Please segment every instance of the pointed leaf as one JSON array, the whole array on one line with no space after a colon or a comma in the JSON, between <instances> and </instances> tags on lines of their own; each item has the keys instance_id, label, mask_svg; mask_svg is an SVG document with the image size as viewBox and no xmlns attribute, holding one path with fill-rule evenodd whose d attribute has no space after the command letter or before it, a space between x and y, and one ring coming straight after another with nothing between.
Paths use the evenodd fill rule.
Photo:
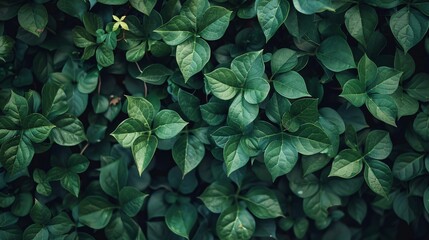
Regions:
<instances>
[{"instance_id":1,"label":"pointed leaf","mask_svg":"<svg viewBox=\"0 0 429 240\"><path fill-rule=\"evenodd\" d=\"M185 82L191 77L202 70L209 60L211 54L210 47L206 41L200 38L192 37L184 42L177 46L176 51L176 60L183 75L185 80Z\"/></svg>"}]
</instances>

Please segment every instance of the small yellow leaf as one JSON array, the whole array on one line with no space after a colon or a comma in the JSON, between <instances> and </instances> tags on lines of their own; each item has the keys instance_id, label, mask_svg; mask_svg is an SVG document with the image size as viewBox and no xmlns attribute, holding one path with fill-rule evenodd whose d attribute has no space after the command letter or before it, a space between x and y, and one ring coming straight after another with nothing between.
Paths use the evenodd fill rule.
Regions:
<instances>
[{"instance_id":1,"label":"small yellow leaf","mask_svg":"<svg viewBox=\"0 0 429 240\"><path fill-rule=\"evenodd\" d=\"M112 14L113 19L118 22L121 21L117 16L113 15Z\"/></svg>"},{"instance_id":2,"label":"small yellow leaf","mask_svg":"<svg viewBox=\"0 0 429 240\"><path fill-rule=\"evenodd\" d=\"M120 22L117 22L113 25L112 30L112 31L116 31L119 27L120 26Z\"/></svg>"},{"instance_id":3,"label":"small yellow leaf","mask_svg":"<svg viewBox=\"0 0 429 240\"><path fill-rule=\"evenodd\" d=\"M128 23L123 22L118 23L120 24L121 28L128 31L129 29L128 25L126 24Z\"/></svg>"},{"instance_id":4,"label":"small yellow leaf","mask_svg":"<svg viewBox=\"0 0 429 240\"><path fill-rule=\"evenodd\" d=\"M122 16L120 19L121 21L125 20L126 16Z\"/></svg>"}]
</instances>

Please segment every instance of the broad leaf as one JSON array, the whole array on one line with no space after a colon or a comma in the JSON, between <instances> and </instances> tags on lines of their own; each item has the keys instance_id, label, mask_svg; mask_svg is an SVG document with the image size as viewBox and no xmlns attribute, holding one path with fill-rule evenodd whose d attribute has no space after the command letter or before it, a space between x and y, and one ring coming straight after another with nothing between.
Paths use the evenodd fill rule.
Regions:
<instances>
[{"instance_id":1,"label":"broad leaf","mask_svg":"<svg viewBox=\"0 0 429 240\"><path fill-rule=\"evenodd\" d=\"M405 53L406 53L419 42L422 40L429 28L429 24L428 17L422 14L418 11L408 6L404 7L392 15L389 22L392 33L403 49Z\"/></svg>"},{"instance_id":2,"label":"broad leaf","mask_svg":"<svg viewBox=\"0 0 429 240\"><path fill-rule=\"evenodd\" d=\"M325 67L334 72L340 72L345 70L350 69L356 68L356 66L351 49L346 40L339 36L333 36L324 40L317 51L316 56L321 62Z\"/></svg>"},{"instance_id":3,"label":"broad leaf","mask_svg":"<svg viewBox=\"0 0 429 240\"><path fill-rule=\"evenodd\" d=\"M284 22L288 15L290 6L288 1L280 0L273 0L275 1L267 0L262 0L257 2L256 8L258 20L266 38L266 42L273 37L276 32Z\"/></svg>"},{"instance_id":4,"label":"broad leaf","mask_svg":"<svg viewBox=\"0 0 429 240\"><path fill-rule=\"evenodd\" d=\"M291 70L298 65L298 55L296 51L286 48L281 48L274 52L271 59L271 69L272 75L274 75L287 72Z\"/></svg>"},{"instance_id":5,"label":"broad leaf","mask_svg":"<svg viewBox=\"0 0 429 240\"><path fill-rule=\"evenodd\" d=\"M249 103L252 104L256 104L260 103L265 100L266 96L267 97L270 90L270 86L268 82L263 78L258 78L252 78L247 80L244 87L243 92L244 99Z\"/></svg>"},{"instance_id":6,"label":"broad leaf","mask_svg":"<svg viewBox=\"0 0 429 240\"><path fill-rule=\"evenodd\" d=\"M335 158L332 164L332 167L329 176L337 176L343 178L352 178L359 174L361 172L363 165L363 159L364 157L358 152L354 150L348 149L344 149L346 150L341 151Z\"/></svg>"},{"instance_id":7,"label":"broad leaf","mask_svg":"<svg viewBox=\"0 0 429 240\"><path fill-rule=\"evenodd\" d=\"M251 238L255 230L255 220L251 214L242 206L233 205L228 208L222 212L217 221L216 226L216 231L220 239L224 240L247 240Z\"/></svg>"},{"instance_id":8,"label":"broad leaf","mask_svg":"<svg viewBox=\"0 0 429 240\"><path fill-rule=\"evenodd\" d=\"M155 116L155 110L153 106L149 101L142 97L137 97L127 96L127 112L130 118L133 118L138 120L145 124L146 128L150 128L152 122Z\"/></svg>"},{"instance_id":9,"label":"broad leaf","mask_svg":"<svg viewBox=\"0 0 429 240\"><path fill-rule=\"evenodd\" d=\"M113 213L114 205L109 202L104 198L99 196L90 196L83 199L79 204L79 212L78 210L79 222L80 222L94 229L101 229L107 226L111 218Z\"/></svg>"},{"instance_id":10,"label":"broad leaf","mask_svg":"<svg viewBox=\"0 0 429 240\"><path fill-rule=\"evenodd\" d=\"M424 155L416 153L410 152L409 153L405 153L401 154L395 159L392 170L393 176L402 181L408 181L416 177L421 174L424 169Z\"/></svg>"},{"instance_id":11,"label":"broad leaf","mask_svg":"<svg viewBox=\"0 0 429 240\"><path fill-rule=\"evenodd\" d=\"M281 95L287 98L291 99L295 99L303 97L307 97L311 96L308 92L304 78L298 73L294 71L290 71L288 72L283 74L277 75L273 81L273 84L276 91Z\"/></svg>"},{"instance_id":12,"label":"broad leaf","mask_svg":"<svg viewBox=\"0 0 429 240\"><path fill-rule=\"evenodd\" d=\"M396 119L398 110L393 98L388 95L375 94L367 98L365 103L368 109L373 116L378 119L390 125L395 126L396 126L395 119Z\"/></svg>"},{"instance_id":13,"label":"broad leaf","mask_svg":"<svg viewBox=\"0 0 429 240\"><path fill-rule=\"evenodd\" d=\"M178 166L182 171L183 175L185 175L199 165L205 154L205 149L204 145L198 138L193 135L187 134L183 134L176 142L173 147L172 151L172 155L174 160Z\"/></svg>"},{"instance_id":14,"label":"broad leaf","mask_svg":"<svg viewBox=\"0 0 429 240\"><path fill-rule=\"evenodd\" d=\"M246 165L249 160L249 157L245 151L240 143L241 139L242 138L237 136L229 139L226 143L223 152L223 156L225 163L227 171L228 176L233 172Z\"/></svg>"},{"instance_id":15,"label":"broad leaf","mask_svg":"<svg viewBox=\"0 0 429 240\"><path fill-rule=\"evenodd\" d=\"M210 41L217 40L221 38L224 34L229 24L230 18L232 12L225 8L217 6L214 6L207 9L202 17L201 21L197 21L197 27L199 35L203 38Z\"/></svg>"},{"instance_id":16,"label":"broad leaf","mask_svg":"<svg viewBox=\"0 0 429 240\"><path fill-rule=\"evenodd\" d=\"M134 187L127 186L123 188L122 188L119 193L119 200L121 207L122 211L130 217L133 217L138 214L143 205L144 201L148 194L144 194Z\"/></svg>"},{"instance_id":17,"label":"broad leaf","mask_svg":"<svg viewBox=\"0 0 429 240\"><path fill-rule=\"evenodd\" d=\"M229 107L228 116L228 122L237 126L241 128L242 129L246 126L248 125L256 119L258 115L259 111L259 106L256 104L251 104L247 102L242 94L237 95Z\"/></svg>"},{"instance_id":18,"label":"broad leaf","mask_svg":"<svg viewBox=\"0 0 429 240\"><path fill-rule=\"evenodd\" d=\"M26 168L30 163L34 155L34 149L29 139L24 136L20 136L18 135L6 142L1 145L0 150L0 162L5 169L12 175Z\"/></svg>"},{"instance_id":19,"label":"broad leaf","mask_svg":"<svg viewBox=\"0 0 429 240\"><path fill-rule=\"evenodd\" d=\"M329 138L327 136L321 128L311 123L307 123L302 125L293 135L290 135L293 146L294 145L298 152L304 155L311 155L322 151L327 148L330 144Z\"/></svg>"},{"instance_id":20,"label":"broad leaf","mask_svg":"<svg viewBox=\"0 0 429 240\"><path fill-rule=\"evenodd\" d=\"M39 37L45 29L48 22L48 13L44 5L35 3L29 3L22 5L18 12L18 21L21 27L22 27L27 31Z\"/></svg>"},{"instance_id":21,"label":"broad leaf","mask_svg":"<svg viewBox=\"0 0 429 240\"><path fill-rule=\"evenodd\" d=\"M235 74L238 80L244 83L248 79L262 77L265 69L265 66L262 57L262 51L258 51L254 52L248 52L235 58L231 64L231 69Z\"/></svg>"},{"instance_id":22,"label":"broad leaf","mask_svg":"<svg viewBox=\"0 0 429 240\"><path fill-rule=\"evenodd\" d=\"M197 211L193 205L189 203L185 203L181 204L175 204L170 207L167 211L165 217L165 221L169 229L176 234L180 236L188 239L193 226L196 222L197 218Z\"/></svg>"},{"instance_id":23,"label":"broad leaf","mask_svg":"<svg viewBox=\"0 0 429 240\"><path fill-rule=\"evenodd\" d=\"M425 73L418 73L406 84L404 89L408 94L410 96L413 98L422 102L429 102L429 97L427 93L429 90L429 75Z\"/></svg>"},{"instance_id":24,"label":"broad leaf","mask_svg":"<svg viewBox=\"0 0 429 240\"><path fill-rule=\"evenodd\" d=\"M159 34L160 34L164 41L168 44L173 46L178 45L182 43L192 36L194 33L194 28L191 26L193 25L192 21L187 18L186 17L181 15L178 15L174 17L169 21L154 31Z\"/></svg>"},{"instance_id":25,"label":"broad leaf","mask_svg":"<svg viewBox=\"0 0 429 240\"><path fill-rule=\"evenodd\" d=\"M128 118L119 124L118 127L110 134L124 147L130 147L133 143L138 137L151 131L145 123L133 118Z\"/></svg>"},{"instance_id":26,"label":"broad leaf","mask_svg":"<svg viewBox=\"0 0 429 240\"><path fill-rule=\"evenodd\" d=\"M384 67L379 67L377 73L375 80L371 84L367 85L368 90L367 91L371 94L375 93L382 94L391 94L395 92L398 87L398 85L402 75L402 72L396 70L392 68Z\"/></svg>"},{"instance_id":27,"label":"broad leaf","mask_svg":"<svg viewBox=\"0 0 429 240\"><path fill-rule=\"evenodd\" d=\"M140 176L147 167L151 161L155 153L155 151L158 145L158 139L153 135L146 133L145 133L136 138L133 142L131 148L132 152L137 168L137 169Z\"/></svg>"},{"instance_id":28,"label":"broad leaf","mask_svg":"<svg viewBox=\"0 0 429 240\"><path fill-rule=\"evenodd\" d=\"M205 65L206 65L210 58L211 52L210 47L206 41L200 38L192 37L177 46L176 51L176 60L183 75L184 76L185 82L191 77L202 70Z\"/></svg>"},{"instance_id":29,"label":"broad leaf","mask_svg":"<svg viewBox=\"0 0 429 240\"><path fill-rule=\"evenodd\" d=\"M298 159L298 152L293 146L287 138L282 137L278 140L275 140L270 142L265 150L264 155L264 161L267 168L271 175L273 181L278 177L284 175L288 173L292 170L296 163Z\"/></svg>"},{"instance_id":30,"label":"broad leaf","mask_svg":"<svg viewBox=\"0 0 429 240\"><path fill-rule=\"evenodd\" d=\"M203 202L206 207L211 211L215 213L220 213L233 204L233 195L234 194L233 187L229 182L219 182L215 181L207 187L204 191L199 197Z\"/></svg>"},{"instance_id":31,"label":"broad leaf","mask_svg":"<svg viewBox=\"0 0 429 240\"><path fill-rule=\"evenodd\" d=\"M348 10L345 15L345 24L347 29L351 36L352 36L360 43L365 47L367 47L368 42L371 36L375 30L378 23L378 16L374 8L364 4L360 4L353 7Z\"/></svg>"},{"instance_id":32,"label":"broad leaf","mask_svg":"<svg viewBox=\"0 0 429 240\"><path fill-rule=\"evenodd\" d=\"M379 130L374 130L369 133L366 138L365 147L365 156L367 156L374 159L382 160L386 158L390 155L391 152L393 147L391 139L389 134L387 131Z\"/></svg>"},{"instance_id":33,"label":"broad leaf","mask_svg":"<svg viewBox=\"0 0 429 240\"><path fill-rule=\"evenodd\" d=\"M83 125L79 119L72 115L64 114L52 120L52 122L56 127L52 129L51 134L53 140L56 143L63 146L71 146L76 145L85 140L86 138Z\"/></svg>"},{"instance_id":34,"label":"broad leaf","mask_svg":"<svg viewBox=\"0 0 429 240\"><path fill-rule=\"evenodd\" d=\"M42 99L42 114L50 120L68 111L69 106L67 100L68 100L66 94L62 88L56 84L50 83L48 83L43 86L42 93L43 98Z\"/></svg>"},{"instance_id":35,"label":"broad leaf","mask_svg":"<svg viewBox=\"0 0 429 240\"><path fill-rule=\"evenodd\" d=\"M153 126L153 130L159 139L167 139L172 138L178 134L188 123L182 119L178 113L172 110L165 109L167 110L162 110L156 114L154 119Z\"/></svg>"},{"instance_id":36,"label":"broad leaf","mask_svg":"<svg viewBox=\"0 0 429 240\"><path fill-rule=\"evenodd\" d=\"M361 81L363 80L357 79L350 79L343 85L343 89L341 94L339 95L342 97L348 100L352 105L356 107L360 107L365 104L365 102L368 96L367 96L365 83Z\"/></svg>"},{"instance_id":37,"label":"broad leaf","mask_svg":"<svg viewBox=\"0 0 429 240\"><path fill-rule=\"evenodd\" d=\"M386 198L387 198L390 192L391 187L393 180L392 174L389 166L382 162L377 160L368 160L370 161L365 161L364 176L366 182L369 188L374 192Z\"/></svg>"},{"instance_id":38,"label":"broad leaf","mask_svg":"<svg viewBox=\"0 0 429 240\"><path fill-rule=\"evenodd\" d=\"M282 209L281 211L280 205L276 196L273 191L265 187L259 187L257 186L250 189L242 198L246 202L249 209L257 218L264 219L274 218L278 217L283 216Z\"/></svg>"},{"instance_id":39,"label":"broad leaf","mask_svg":"<svg viewBox=\"0 0 429 240\"><path fill-rule=\"evenodd\" d=\"M232 70L225 68L218 68L213 71L209 73L205 74L205 78L207 81L209 87L214 96L218 98L223 100L227 100L231 99L235 97L242 87L245 81L240 81L236 76Z\"/></svg>"}]
</instances>

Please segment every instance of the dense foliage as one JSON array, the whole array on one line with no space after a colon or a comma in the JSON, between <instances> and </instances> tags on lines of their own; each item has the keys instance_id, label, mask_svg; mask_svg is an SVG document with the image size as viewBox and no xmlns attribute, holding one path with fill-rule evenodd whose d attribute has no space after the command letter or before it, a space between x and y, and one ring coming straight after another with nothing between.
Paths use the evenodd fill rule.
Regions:
<instances>
[{"instance_id":1,"label":"dense foliage","mask_svg":"<svg viewBox=\"0 0 429 240\"><path fill-rule=\"evenodd\" d=\"M189 239L196 240L295 239L392 239L396 237L422 239L429 235L429 39L426 35L429 27L429 2L425 0L209 0L3 0L0 6L0 239Z\"/></svg>"}]
</instances>

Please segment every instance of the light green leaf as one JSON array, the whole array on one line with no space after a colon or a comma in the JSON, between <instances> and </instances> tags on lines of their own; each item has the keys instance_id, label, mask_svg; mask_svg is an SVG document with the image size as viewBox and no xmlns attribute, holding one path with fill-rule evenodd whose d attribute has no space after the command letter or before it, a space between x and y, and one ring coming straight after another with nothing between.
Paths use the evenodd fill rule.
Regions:
<instances>
[{"instance_id":1,"label":"light green leaf","mask_svg":"<svg viewBox=\"0 0 429 240\"><path fill-rule=\"evenodd\" d=\"M223 156L225 163L227 171L228 176L233 172L246 165L249 160L249 157L242 147L241 143L240 145L241 137L239 136L234 136L229 139L226 143L223 152Z\"/></svg>"},{"instance_id":2,"label":"light green leaf","mask_svg":"<svg viewBox=\"0 0 429 240\"><path fill-rule=\"evenodd\" d=\"M134 187L129 186L125 186L120 190L119 195L119 200L121 207L122 211L130 217L133 217L138 214L138 213L142 207L145 199L148 195L141 192L136 188Z\"/></svg>"},{"instance_id":3,"label":"light green leaf","mask_svg":"<svg viewBox=\"0 0 429 240\"><path fill-rule=\"evenodd\" d=\"M395 102L392 97L388 95L374 94L367 98L365 103L368 109L373 116L378 119L388 124L396 127L395 118L396 120L398 110L396 105Z\"/></svg>"},{"instance_id":4,"label":"light green leaf","mask_svg":"<svg viewBox=\"0 0 429 240\"><path fill-rule=\"evenodd\" d=\"M399 82L401 78L402 74L403 73L399 71L392 68L386 67L382 66L384 67L379 67L377 73L375 80L375 81L370 84L367 84L367 89L368 93L373 94L373 93L386 94L391 94L395 92L397 90Z\"/></svg>"},{"instance_id":5,"label":"light green leaf","mask_svg":"<svg viewBox=\"0 0 429 240\"><path fill-rule=\"evenodd\" d=\"M258 77L256 78L252 78L247 80L244 87L243 92L244 99L249 103L252 104L256 104L260 103L265 100L266 96L267 97L270 90L270 86L266 79Z\"/></svg>"},{"instance_id":6,"label":"light green leaf","mask_svg":"<svg viewBox=\"0 0 429 240\"><path fill-rule=\"evenodd\" d=\"M64 174L60 181L62 187L68 191L76 197L80 196L79 195L80 187L80 179L78 174L72 172L68 172Z\"/></svg>"},{"instance_id":7,"label":"light green leaf","mask_svg":"<svg viewBox=\"0 0 429 240\"><path fill-rule=\"evenodd\" d=\"M379 130L374 130L369 133L366 138L365 147L365 156L367 156L374 159L382 160L386 158L390 155L391 152L393 147L391 139L389 134L387 131Z\"/></svg>"},{"instance_id":8,"label":"light green leaf","mask_svg":"<svg viewBox=\"0 0 429 240\"><path fill-rule=\"evenodd\" d=\"M127 61L132 62L137 62L141 60L145 56L147 43L145 40L138 45L126 51L126 57Z\"/></svg>"},{"instance_id":9,"label":"light green leaf","mask_svg":"<svg viewBox=\"0 0 429 240\"><path fill-rule=\"evenodd\" d=\"M294 145L298 152L304 155L312 155L316 153L320 152L327 148L330 144L329 138L323 130L319 127L315 125L310 123L306 123L301 126L293 135L290 135L293 146Z\"/></svg>"},{"instance_id":10,"label":"light green leaf","mask_svg":"<svg viewBox=\"0 0 429 240\"><path fill-rule=\"evenodd\" d=\"M178 113L172 110L164 109L166 110L162 110L156 114L155 119L154 117L153 129L158 138L163 139L167 139L175 137L188 123L182 119Z\"/></svg>"},{"instance_id":11,"label":"light green leaf","mask_svg":"<svg viewBox=\"0 0 429 240\"><path fill-rule=\"evenodd\" d=\"M69 106L68 105L68 100L65 92L58 84L48 83L43 85L42 92L42 112L44 116L51 120L56 117L59 116L68 111Z\"/></svg>"},{"instance_id":12,"label":"light green leaf","mask_svg":"<svg viewBox=\"0 0 429 240\"><path fill-rule=\"evenodd\" d=\"M144 133L135 139L132 144L131 148L134 159L140 176L147 167L151 161L155 153L156 149L158 145L158 139L154 136L150 134L146 133Z\"/></svg>"},{"instance_id":13,"label":"light green leaf","mask_svg":"<svg viewBox=\"0 0 429 240\"><path fill-rule=\"evenodd\" d=\"M358 70L359 80L361 80L367 86L372 85L375 81L377 74L378 68L377 70L377 65L365 54L360 60L358 64Z\"/></svg>"},{"instance_id":14,"label":"light green leaf","mask_svg":"<svg viewBox=\"0 0 429 240\"><path fill-rule=\"evenodd\" d=\"M101 229L107 226L111 218L113 213L114 205L109 202L104 198L100 196L90 196L83 199L79 204L78 217L79 215L79 222L91 228L96 229Z\"/></svg>"},{"instance_id":15,"label":"light green leaf","mask_svg":"<svg viewBox=\"0 0 429 240\"><path fill-rule=\"evenodd\" d=\"M218 235L221 240L249 240L252 236L255 231L255 220L253 217L244 207L234 204L223 211L219 217L216 224L216 231Z\"/></svg>"},{"instance_id":16,"label":"light green leaf","mask_svg":"<svg viewBox=\"0 0 429 240\"><path fill-rule=\"evenodd\" d=\"M26 168L31 162L34 155L34 150L33 146L30 141L30 140L23 136L18 135L6 142L1 145L0 150L0 162L5 169L6 169L8 173L12 175Z\"/></svg>"},{"instance_id":17,"label":"light green leaf","mask_svg":"<svg viewBox=\"0 0 429 240\"><path fill-rule=\"evenodd\" d=\"M350 149L346 149L342 151L335 157L335 158L332 164L332 167L329 176L335 176L343 178L352 178L359 174L361 171L363 167L363 159L364 157L358 152L354 150Z\"/></svg>"},{"instance_id":18,"label":"light green leaf","mask_svg":"<svg viewBox=\"0 0 429 240\"><path fill-rule=\"evenodd\" d=\"M87 139L86 138L83 125L79 119L72 115L64 114L52 120L52 122L56 127L52 129L51 134L52 138L54 142L62 146L74 146Z\"/></svg>"},{"instance_id":19,"label":"light green leaf","mask_svg":"<svg viewBox=\"0 0 429 240\"><path fill-rule=\"evenodd\" d=\"M345 25L347 29L351 36L352 36L361 44L366 48L369 40L371 36L375 30L378 23L378 16L376 11L371 7L367 5L363 4L359 4L349 9L345 14Z\"/></svg>"},{"instance_id":20,"label":"light green leaf","mask_svg":"<svg viewBox=\"0 0 429 240\"><path fill-rule=\"evenodd\" d=\"M262 219L276 218L277 217L284 216L277 198L274 192L268 188L259 186L255 186L248 191L245 195L241 197L246 203L251 213L253 213L257 218Z\"/></svg>"},{"instance_id":21,"label":"light green leaf","mask_svg":"<svg viewBox=\"0 0 429 240\"><path fill-rule=\"evenodd\" d=\"M348 100L353 106L358 107L362 106L365 102L367 98L366 87L364 83L359 79L350 79L343 85L343 89L341 94L339 95L342 97Z\"/></svg>"},{"instance_id":22,"label":"light green leaf","mask_svg":"<svg viewBox=\"0 0 429 240\"><path fill-rule=\"evenodd\" d=\"M131 147L133 143L138 137L151 131L146 124L134 118L128 118L119 124L118 127L110 134L124 147Z\"/></svg>"},{"instance_id":23,"label":"light green leaf","mask_svg":"<svg viewBox=\"0 0 429 240\"><path fill-rule=\"evenodd\" d=\"M191 77L202 70L205 65L206 65L210 58L211 52L210 47L206 41L200 38L194 37L190 38L177 46L176 51L176 60L183 75L185 80L185 82Z\"/></svg>"},{"instance_id":24,"label":"light green leaf","mask_svg":"<svg viewBox=\"0 0 429 240\"><path fill-rule=\"evenodd\" d=\"M187 134L183 134L175 143L172 149L172 155L174 160L183 173L183 177L185 175L198 166L201 161L204 157L205 153L205 149L204 145L198 138L193 135Z\"/></svg>"},{"instance_id":25,"label":"light green leaf","mask_svg":"<svg viewBox=\"0 0 429 240\"><path fill-rule=\"evenodd\" d=\"M342 1L322 0L315 1L311 0L293 0L293 3L295 7L295 9L304 14L308 15L325 11L335 11L336 9L337 8L343 4Z\"/></svg>"},{"instance_id":26,"label":"light green leaf","mask_svg":"<svg viewBox=\"0 0 429 240\"><path fill-rule=\"evenodd\" d=\"M429 21L427 17L418 11L408 6L401 9L392 15L389 22L391 30L394 36L403 49L405 53L406 53L419 42L421 41L426 34L429 28Z\"/></svg>"},{"instance_id":27,"label":"light green leaf","mask_svg":"<svg viewBox=\"0 0 429 240\"><path fill-rule=\"evenodd\" d=\"M398 156L395 160L393 166L392 173L393 171L393 176L402 181L408 181L416 177L421 174L424 169L424 154L420 154L412 152L407 152L409 153L403 153Z\"/></svg>"},{"instance_id":28,"label":"light green leaf","mask_svg":"<svg viewBox=\"0 0 429 240\"><path fill-rule=\"evenodd\" d=\"M232 70L225 68L218 68L213 71L209 73L205 74L205 78L211 91L213 95L223 100L227 100L231 99L235 97L242 87L245 81L240 81L236 76Z\"/></svg>"},{"instance_id":29,"label":"light green leaf","mask_svg":"<svg viewBox=\"0 0 429 240\"><path fill-rule=\"evenodd\" d=\"M142 71L136 78L141 80L147 83L155 85L161 85L166 81L169 76L173 74L173 71L170 69L161 64L156 63L146 66Z\"/></svg>"},{"instance_id":30,"label":"light green leaf","mask_svg":"<svg viewBox=\"0 0 429 240\"><path fill-rule=\"evenodd\" d=\"M296 67L298 63L298 55L296 51L286 48L281 48L274 52L271 59L271 70L273 77L277 74L284 73L289 71Z\"/></svg>"},{"instance_id":31,"label":"light green leaf","mask_svg":"<svg viewBox=\"0 0 429 240\"><path fill-rule=\"evenodd\" d=\"M323 41L317 51L316 56L321 62L325 67L334 72L340 72L349 69L357 68L354 60L352 51L351 51L350 47L345 39L341 37L336 35L328 38Z\"/></svg>"},{"instance_id":32,"label":"light green leaf","mask_svg":"<svg viewBox=\"0 0 429 240\"><path fill-rule=\"evenodd\" d=\"M220 39L224 34L229 24L230 19L232 12L227 9L223 7L217 6L213 6L209 8L205 12L201 20L202 21L197 21L197 27L199 35L203 38L207 40L212 41Z\"/></svg>"},{"instance_id":33,"label":"light green leaf","mask_svg":"<svg viewBox=\"0 0 429 240\"><path fill-rule=\"evenodd\" d=\"M44 30L48 22L48 13L44 5L35 3L29 3L22 5L18 12L18 21L21 27L27 31L39 37Z\"/></svg>"},{"instance_id":34,"label":"light green leaf","mask_svg":"<svg viewBox=\"0 0 429 240\"><path fill-rule=\"evenodd\" d=\"M232 61L231 65L231 69L235 74L239 81L244 83L247 79L259 77L262 77L264 73L265 67L262 57L262 51L257 51L253 52L248 52L237 57Z\"/></svg>"},{"instance_id":35,"label":"light green leaf","mask_svg":"<svg viewBox=\"0 0 429 240\"><path fill-rule=\"evenodd\" d=\"M273 182L278 177L284 175L288 173L292 170L296 163L298 159L298 152L289 141L290 140L281 136L281 139L272 141L270 142L264 152L264 162L267 168L271 175Z\"/></svg>"},{"instance_id":36,"label":"light green leaf","mask_svg":"<svg viewBox=\"0 0 429 240\"><path fill-rule=\"evenodd\" d=\"M97 0L97 2L108 5L120 5L124 4L128 2L128 0Z\"/></svg>"},{"instance_id":37,"label":"light green leaf","mask_svg":"<svg viewBox=\"0 0 429 240\"><path fill-rule=\"evenodd\" d=\"M308 92L304 78L298 73L294 71L289 71L289 72L278 75L277 75L273 81L273 84L276 91L281 95L287 98L291 99L295 99L303 97L307 97L311 96Z\"/></svg>"},{"instance_id":38,"label":"light green leaf","mask_svg":"<svg viewBox=\"0 0 429 240\"><path fill-rule=\"evenodd\" d=\"M155 30L154 31L160 35L167 44L173 46L181 44L193 35L195 31L193 27L192 21L186 17L181 15L175 16L166 23Z\"/></svg>"},{"instance_id":39,"label":"light green leaf","mask_svg":"<svg viewBox=\"0 0 429 240\"><path fill-rule=\"evenodd\" d=\"M183 203L181 204L175 204L170 207L167 211L165 217L165 221L169 229L174 233L189 240L189 235L192 229L196 222L197 218L197 211L193 205L189 203Z\"/></svg>"},{"instance_id":40,"label":"light green leaf","mask_svg":"<svg viewBox=\"0 0 429 240\"><path fill-rule=\"evenodd\" d=\"M139 97L127 96L127 112L130 118L133 118L138 120L145 124L146 128L150 128L150 127L155 115L155 110L153 106L149 101L142 97Z\"/></svg>"},{"instance_id":41,"label":"light green leaf","mask_svg":"<svg viewBox=\"0 0 429 240\"><path fill-rule=\"evenodd\" d=\"M86 94L88 94L94 91L96 88L99 82L99 72L97 69L93 69L85 73L84 77L78 78L77 89L78 87L79 92Z\"/></svg>"},{"instance_id":42,"label":"light green leaf","mask_svg":"<svg viewBox=\"0 0 429 240\"><path fill-rule=\"evenodd\" d=\"M220 213L233 204L233 197L234 191L233 186L228 182L221 182L215 181L206 188L202 194L198 198L202 200L204 204L211 212L216 213Z\"/></svg>"},{"instance_id":43,"label":"light green leaf","mask_svg":"<svg viewBox=\"0 0 429 240\"><path fill-rule=\"evenodd\" d=\"M32 142L39 143L43 142L49 135L51 131L55 126L51 123L42 115L37 113L33 113L24 118L22 125L22 126L24 130L24 135L29 138Z\"/></svg>"},{"instance_id":44,"label":"light green leaf","mask_svg":"<svg viewBox=\"0 0 429 240\"><path fill-rule=\"evenodd\" d=\"M370 161L365 161L364 176L366 182L369 188L374 192L386 198L389 196L390 191L393 180L392 174L389 166L382 162L377 160L368 160Z\"/></svg>"},{"instance_id":45,"label":"light green leaf","mask_svg":"<svg viewBox=\"0 0 429 240\"><path fill-rule=\"evenodd\" d=\"M256 104L251 104L246 101L245 100L243 95L239 94L233 101L230 106L229 108L228 115L228 123L230 123L240 127L242 129L246 127L248 125L255 120L258 115L259 111L259 106Z\"/></svg>"},{"instance_id":46,"label":"light green leaf","mask_svg":"<svg viewBox=\"0 0 429 240\"><path fill-rule=\"evenodd\" d=\"M148 0L144 1L136 0L129 0L130 4L137 10L145 14L145 15L149 16L157 2L156 0Z\"/></svg>"},{"instance_id":47,"label":"light green leaf","mask_svg":"<svg viewBox=\"0 0 429 240\"><path fill-rule=\"evenodd\" d=\"M261 0L257 2L256 10L257 12L257 17L260 25L264 33L266 40L266 42L273 37L276 32L285 21L288 15L290 7L289 2L282 0Z\"/></svg>"}]
</instances>

